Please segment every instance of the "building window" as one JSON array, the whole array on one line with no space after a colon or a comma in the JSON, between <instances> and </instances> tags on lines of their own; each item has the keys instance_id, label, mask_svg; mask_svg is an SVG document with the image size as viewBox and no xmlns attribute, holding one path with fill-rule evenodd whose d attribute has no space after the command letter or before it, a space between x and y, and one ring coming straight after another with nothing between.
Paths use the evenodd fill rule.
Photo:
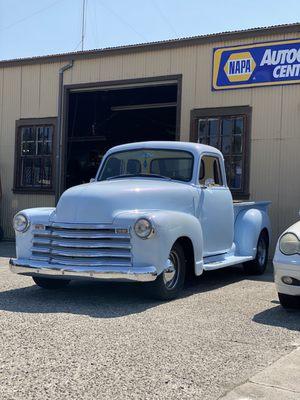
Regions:
<instances>
[{"instance_id":1,"label":"building window","mask_svg":"<svg viewBox=\"0 0 300 400\"><path fill-rule=\"evenodd\" d=\"M55 118L48 119L26 120L18 120L16 126L16 149L15 172L15 191L29 192L32 191L53 191L53 144L55 128Z\"/></svg>"},{"instance_id":2,"label":"building window","mask_svg":"<svg viewBox=\"0 0 300 400\"><path fill-rule=\"evenodd\" d=\"M249 139L250 107L229 107L231 108L205 109L193 110L192 115L191 140L196 142L210 145L219 149L223 154L225 162L225 166L228 186L229 186L235 198L247 198L249 195L248 191L249 163Z\"/></svg>"}]
</instances>

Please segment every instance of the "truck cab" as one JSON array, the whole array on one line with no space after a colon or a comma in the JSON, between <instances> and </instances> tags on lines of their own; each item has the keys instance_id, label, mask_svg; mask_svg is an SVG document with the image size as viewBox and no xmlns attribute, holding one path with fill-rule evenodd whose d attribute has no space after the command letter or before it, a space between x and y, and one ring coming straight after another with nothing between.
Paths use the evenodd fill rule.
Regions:
<instances>
[{"instance_id":1,"label":"truck cab","mask_svg":"<svg viewBox=\"0 0 300 400\"><path fill-rule=\"evenodd\" d=\"M73 187L63 193L56 208L40 208L23 210L14 217L14 227L16 234L17 258L10 261L12 271L16 273L31 276L38 285L45 288L63 287L73 279L125 280L143 282L150 293L157 298L167 300L177 297L183 286L187 270L191 269L197 276L205 271L242 263L248 273L263 273L267 264L270 226L267 210L269 202L241 202L234 204L227 184L223 155L217 148L200 144L180 142L142 142L118 146L109 150L103 159L96 176L91 183Z\"/></svg>"}]
</instances>

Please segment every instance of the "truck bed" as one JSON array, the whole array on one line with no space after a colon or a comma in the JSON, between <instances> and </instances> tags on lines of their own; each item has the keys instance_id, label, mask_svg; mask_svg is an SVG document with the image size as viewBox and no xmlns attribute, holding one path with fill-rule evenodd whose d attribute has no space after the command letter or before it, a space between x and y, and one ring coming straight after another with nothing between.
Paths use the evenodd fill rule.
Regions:
<instances>
[{"instance_id":1,"label":"truck bed","mask_svg":"<svg viewBox=\"0 0 300 400\"><path fill-rule=\"evenodd\" d=\"M266 211L268 206L272 203L269 201L247 201L235 200L233 201L234 213L234 219L236 219L237 215L242 211L246 209L252 209L250 208L260 209Z\"/></svg>"}]
</instances>

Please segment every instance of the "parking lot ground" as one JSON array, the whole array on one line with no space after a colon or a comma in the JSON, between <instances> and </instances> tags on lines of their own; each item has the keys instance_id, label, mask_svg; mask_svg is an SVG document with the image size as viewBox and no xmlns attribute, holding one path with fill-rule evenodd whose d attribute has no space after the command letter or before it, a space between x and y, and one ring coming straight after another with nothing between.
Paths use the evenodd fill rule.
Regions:
<instances>
[{"instance_id":1,"label":"parking lot ground","mask_svg":"<svg viewBox=\"0 0 300 400\"><path fill-rule=\"evenodd\" d=\"M245 383L254 384L250 378L264 371L283 357L291 354L300 342L300 311L288 312L282 309L278 302L271 271L260 277L245 277L240 266L208 273L188 283L181 297L175 301L163 303L145 298L142 285L90 282L73 282L66 290L48 291L36 287L30 278L17 276L9 273L7 256L14 250L7 244L0 248L0 275L0 322L1 330L0 353L0 400L17 399L139 399L218 399Z\"/></svg>"}]
</instances>

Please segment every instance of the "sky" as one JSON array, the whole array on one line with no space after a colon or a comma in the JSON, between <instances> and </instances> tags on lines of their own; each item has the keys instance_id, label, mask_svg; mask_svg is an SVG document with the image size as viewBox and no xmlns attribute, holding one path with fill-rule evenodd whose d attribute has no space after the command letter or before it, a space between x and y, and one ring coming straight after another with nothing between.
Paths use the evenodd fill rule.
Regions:
<instances>
[{"instance_id":1,"label":"sky","mask_svg":"<svg viewBox=\"0 0 300 400\"><path fill-rule=\"evenodd\" d=\"M84 44L84 49L92 49L176 38L257 27L300 22L300 0L252 0L244 2L240 0L93 0L86 0L86 24ZM68 52L81 49L82 7L83 0L0 0L0 60Z\"/></svg>"}]
</instances>

